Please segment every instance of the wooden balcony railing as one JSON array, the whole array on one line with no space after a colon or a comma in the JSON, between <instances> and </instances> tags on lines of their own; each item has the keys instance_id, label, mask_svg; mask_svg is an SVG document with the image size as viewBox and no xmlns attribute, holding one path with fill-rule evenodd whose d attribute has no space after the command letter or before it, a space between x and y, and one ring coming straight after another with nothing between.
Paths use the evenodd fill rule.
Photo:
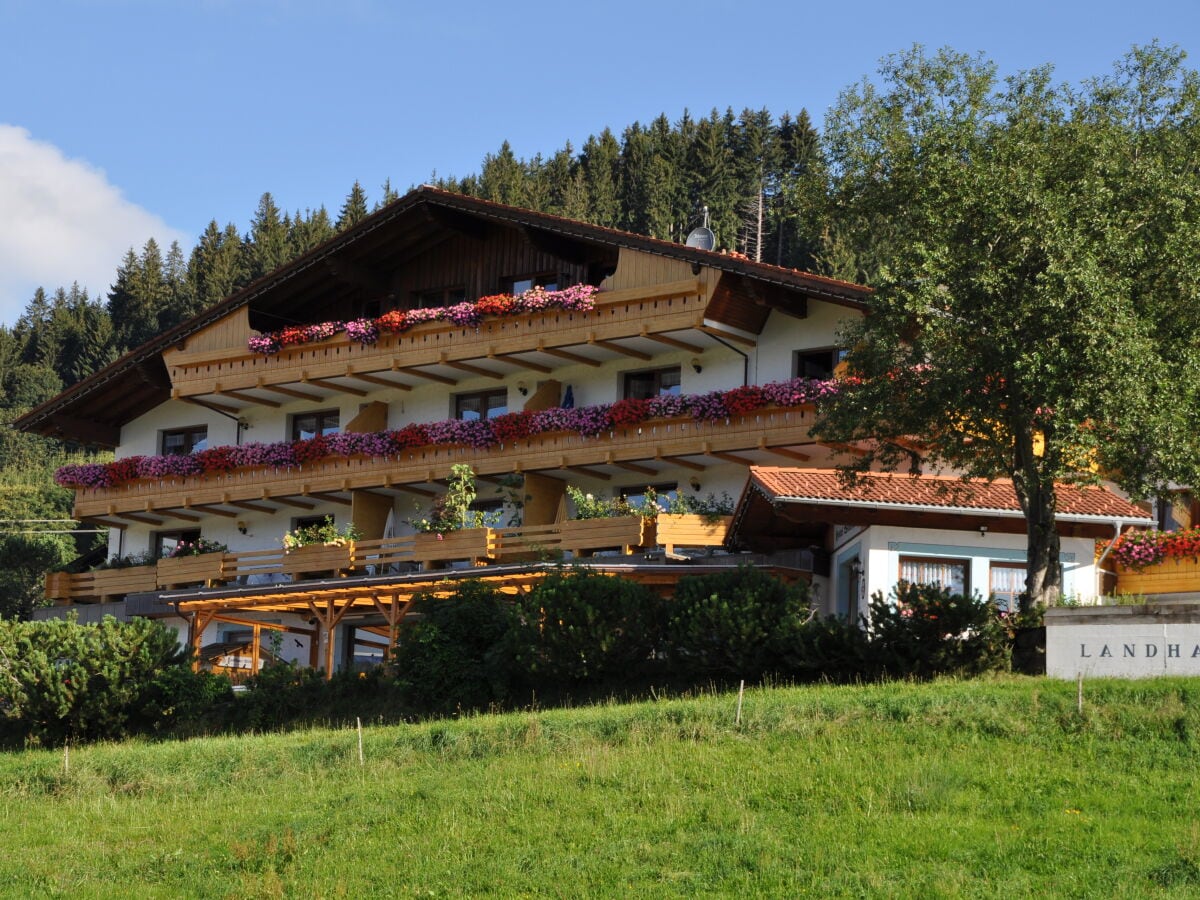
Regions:
<instances>
[{"instance_id":1,"label":"wooden balcony railing","mask_svg":"<svg viewBox=\"0 0 1200 900\"><path fill-rule=\"evenodd\" d=\"M343 333L324 341L286 347L271 357L250 352L243 342L237 347L191 350L168 349L164 355L175 394L184 397L331 378L366 375L368 381L382 372L395 373L388 378L402 380L406 368L472 360L502 360L509 355L548 349L552 356L566 347L593 344L702 327L708 290L702 282L694 279L600 294L594 309L589 311L548 310L524 315L486 318L479 326L464 327L440 322L423 323L399 335L382 335L374 345L362 345Z\"/></svg>"},{"instance_id":2,"label":"wooden balcony railing","mask_svg":"<svg viewBox=\"0 0 1200 900\"><path fill-rule=\"evenodd\" d=\"M689 546L718 545L724 538L724 526L707 525L701 535L683 521L699 517L660 516L659 520L627 517L574 520L549 525L467 529L442 535L420 534L355 542L342 546L310 545L291 552L277 549L215 553L159 561L157 565L95 571L78 574L52 573L46 578L46 597L59 602L94 602L120 599L124 594L196 586L291 582L351 575L385 575L402 570L433 569L458 560L477 565L551 559L566 553L583 558L608 549L627 554L655 546L661 532L678 536L686 532Z\"/></svg>"},{"instance_id":3,"label":"wooden balcony railing","mask_svg":"<svg viewBox=\"0 0 1200 900\"><path fill-rule=\"evenodd\" d=\"M195 514L203 513L202 507L256 501L430 482L448 477L452 464L467 463L477 475L500 475L630 463L644 465L659 459L669 467L673 458L688 456L740 462L739 452L780 449L780 456L792 459L804 456L788 448L813 444L809 431L812 408L766 408L719 422L698 422L690 418L651 420L640 425L619 427L598 437L583 437L575 433L562 432L532 436L492 448L433 445L406 451L398 458L331 458L292 469L253 468L205 475L138 480L110 488L80 489L76 491L75 516L81 518L129 515L135 521L147 521L146 516L160 510L196 508Z\"/></svg>"},{"instance_id":4,"label":"wooden balcony railing","mask_svg":"<svg viewBox=\"0 0 1200 900\"><path fill-rule=\"evenodd\" d=\"M1147 566L1139 571L1121 564L1117 564L1116 592L1120 594L1139 595L1151 595L1185 593L1200 593L1200 561L1186 558L1168 558Z\"/></svg>"}]
</instances>

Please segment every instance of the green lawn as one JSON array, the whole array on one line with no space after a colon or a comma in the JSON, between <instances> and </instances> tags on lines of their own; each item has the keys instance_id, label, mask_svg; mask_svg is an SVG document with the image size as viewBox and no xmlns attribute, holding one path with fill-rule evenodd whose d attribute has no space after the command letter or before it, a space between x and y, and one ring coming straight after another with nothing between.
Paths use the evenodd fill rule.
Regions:
<instances>
[{"instance_id":1,"label":"green lawn","mask_svg":"<svg viewBox=\"0 0 1200 900\"><path fill-rule=\"evenodd\" d=\"M1200 896L1200 680L1088 683L1083 714L1076 711L1075 684L1016 678L991 681L748 690L740 728L734 725L735 695L365 728L365 765L360 767L354 729L157 744L135 743L72 749L67 773L61 750L0 755L0 889L6 896L169 897L526 895L531 896Z\"/></svg>"}]
</instances>

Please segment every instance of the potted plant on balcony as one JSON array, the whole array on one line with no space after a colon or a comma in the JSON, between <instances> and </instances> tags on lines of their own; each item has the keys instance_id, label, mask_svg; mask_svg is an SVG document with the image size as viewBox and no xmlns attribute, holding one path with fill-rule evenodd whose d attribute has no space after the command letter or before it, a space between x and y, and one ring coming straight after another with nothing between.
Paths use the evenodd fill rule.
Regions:
<instances>
[{"instance_id":1,"label":"potted plant on balcony","mask_svg":"<svg viewBox=\"0 0 1200 900\"><path fill-rule=\"evenodd\" d=\"M577 556L588 556L599 550L619 548L624 555L632 554L634 550L655 544L655 519L659 512L658 499L653 489L647 488L642 504L632 504L622 496L609 499L598 498L570 485L565 490L575 509L575 518L561 523L561 547Z\"/></svg>"},{"instance_id":2,"label":"potted plant on balcony","mask_svg":"<svg viewBox=\"0 0 1200 900\"><path fill-rule=\"evenodd\" d=\"M658 544L664 547L668 554L674 554L676 547L717 547L723 545L734 511L734 501L729 494L723 492L719 498L710 493L702 499L694 495L681 494L672 498L667 502L665 510L658 515L656 524Z\"/></svg>"},{"instance_id":3,"label":"potted plant on balcony","mask_svg":"<svg viewBox=\"0 0 1200 900\"><path fill-rule=\"evenodd\" d=\"M410 521L417 532L414 544L414 559L426 565L464 559L475 565L492 558L495 543L489 513L469 508L476 498L474 473L467 464L452 465L447 493L434 499L429 515Z\"/></svg>"},{"instance_id":4,"label":"potted plant on balcony","mask_svg":"<svg viewBox=\"0 0 1200 900\"><path fill-rule=\"evenodd\" d=\"M208 586L221 579L224 555L229 550L225 544L203 538L192 541L179 541L169 554L159 559L157 566L157 584L159 588L196 584Z\"/></svg>"},{"instance_id":5,"label":"potted plant on balcony","mask_svg":"<svg viewBox=\"0 0 1200 900\"><path fill-rule=\"evenodd\" d=\"M282 540L285 553L282 565L284 573L295 579L343 574L351 568L353 543L359 536L358 528L351 522L339 531L332 516L326 516L322 522L299 527L286 533Z\"/></svg>"}]
</instances>

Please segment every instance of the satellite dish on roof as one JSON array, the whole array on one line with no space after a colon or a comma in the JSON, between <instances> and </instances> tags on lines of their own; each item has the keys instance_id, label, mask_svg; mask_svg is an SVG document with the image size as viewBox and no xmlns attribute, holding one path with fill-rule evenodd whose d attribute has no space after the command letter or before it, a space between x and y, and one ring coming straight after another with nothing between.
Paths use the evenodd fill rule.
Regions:
<instances>
[{"instance_id":1,"label":"satellite dish on roof","mask_svg":"<svg viewBox=\"0 0 1200 900\"><path fill-rule=\"evenodd\" d=\"M714 232L706 226L700 226L691 231L686 239L685 246L710 251L714 249L716 241Z\"/></svg>"}]
</instances>

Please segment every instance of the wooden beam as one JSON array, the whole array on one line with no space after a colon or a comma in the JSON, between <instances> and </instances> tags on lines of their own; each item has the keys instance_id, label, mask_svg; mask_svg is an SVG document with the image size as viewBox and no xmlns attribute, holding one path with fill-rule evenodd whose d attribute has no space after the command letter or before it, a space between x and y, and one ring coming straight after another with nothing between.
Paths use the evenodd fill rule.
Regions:
<instances>
[{"instance_id":1,"label":"wooden beam","mask_svg":"<svg viewBox=\"0 0 1200 900\"><path fill-rule=\"evenodd\" d=\"M263 499L293 507L305 510L311 510L315 508L315 504L310 503L290 497L284 497L264 496Z\"/></svg>"},{"instance_id":2,"label":"wooden beam","mask_svg":"<svg viewBox=\"0 0 1200 900\"><path fill-rule=\"evenodd\" d=\"M707 454L714 458L724 461L746 466L751 466L755 464L753 460L730 453L711 451Z\"/></svg>"},{"instance_id":3,"label":"wooden beam","mask_svg":"<svg viewBox=\"0 0 1200 900\"><path fill-rule=\"evenodd\" d=\"M272 515L278 511L276 508L270 507L247 501L230 501L229 505L248 510Z\"/></svg>"},{"instance_id":4,"label":"wooden beam","mask_svg":"<svg viewBox=\"0 0 1200 900\"><path fill-rule=\"evenodd\" d=\"M123 530L128 527L127 523L108 519L100 517L85 517L80 520L81 524L90 524L99 525L103 527L116 528Z\"/></svg>"},{"instance_id":5,"label":"wooden beam","mask_svg":"<svg viewBox=\"0 0 1200 900\"><path fill-rule=\"evenodd\" d=\"M746 346L753 347L757 347L757 340L738 334L724 331L705 324L701 321L695 327L702 332L730 341L740 343Z\"/></svg>"},{"instance_id":6,"label":"wooden beam","mask_svg":"<svg viewBox=\"0 0 1200 900\"><path fill-rule=\"evenodd\" d=\"M606 461L607 463L623 469L641 474L650 475L654 475L658 474L657 470L647 466L632 462L613 460L613 453L608 453Z\"/></svg>"},{"instance_id":7,"label":"wooden beam","mask_svg":"<svg viewBox=\"0 0 1200 900\"><path fill-rule=\"evenodd\" d=\"M314 402L323 401L323 397L281 385L267 385L263 383L263 379L260 377L258 385L259 389L275 392L295 399L299 399Z\"/></svg>"},{"instance_id":8,"label":"wooden beam","mask_svg":"<svg viewBox=\"0 0 1200 900\"><path fill-rule=\"evenodd\" d=\"M192 396L182 397L181 395L178 399L227 415L237 418L242 413L239 408L204 400Z\"/></svg>"},{"instance_id":9,"label":"wooden beam","mask_svg":"<svg viewBox=\"0 0 1200 900\"><path fill-rule=\"evenodd\" d=\"M427 498L431 498L437 496L437 492L423 488L419 488L409 484L394 484L389 482L386 486L395 490L406 492Z\"/></svg>"},{"instance_id":10,"label":"wooden beam","mask_svg":"<svg viewBox=\"0 0 1200 900\"><path fill-rule=\"evenodd\" d=\"M455 379L444 376L438 374L425 372L413 367L406 367L395 365L393 370L446 385L455 385L459 382Z\"/></svg>"},{"instance_id":11,"label":"wooden beam","mask_svg":"<svg viewBox=\"0 0 1200 900\"><path fill-rule=\"evenodd\" d=\"M169 509L162 508L153 510L157 514L176 519L193 522L201 522L201 516L180 512Z\"/></svg>"},{"instance_id":12,"label":"wooden beam","mask_svg":"<svg viewBox=\"0 0 1200 900\"><path fill-rule=\"evenodd\" d=\"M475 375L501 380L506 376L503 374L461 361L455 360L449 360L447 355L444 351L440 356L439 364Z\"/></svg>"},{"instance_id":13,"label":"wooden beam","mask_svg":"<svg viewBox=\"0 0 1200 900\"><path fill-rule=\"evenodd\" d=\"M506 355L496 355L489 349L488 358L501 362L510 363L517 366L544 374L549 374L553 372L553 368L540 364L524 360L512 354Z\"/></svg>"},{"instance_id":14,"label":"wooden beam","mask_svg":"<svg viewBox=\"0 0 1200 900\"><path fill-rule=\"evenodd\" d=\"M335 391L361 397L366 397L368 392L360 389L337 384L323 378L310 378L302 374L302 382Z\"/></svg>"},{"instance_id":15,"label":"wooden beam","mask_svg":"<svg viewBox=\"0 0 1200 900\"><path fill-rule=\"evenodd\" d=\"M422 208L425 218L433 224L452 231L458 234L476 241L482 240L487 235L487 228L486 223L470 215L454 210L438 207L432 207L427 204L423 204Z\"/></svg>"},{"instance_id":16,"label":"wooden beam","mask_svg":"<svg viewBox=\"0 0 1200 900\"><path fill-rule=\"evenodd\" d=\"M661 334L650 333L646 327L641 328L641 336L659 343L696 354L700 354L704 352L705 348L697 345L688 343L684 341Z\"/></svg>"},{"instance_id":17,"label":"wooden beam","mask_svg":"<svg viewBox=\"0 0 1200 900\"><path fill-rule=\"evenodd\" d=\"M356 373L348 369L344 377L360 381L371 384L404 391L411 391L413 386L400 382L396 382L374 375L362 373Z\"/></svg>"},{"instance_id":18,"label":"wooden beam","mask_svg":"<svg viewBox=\"0 0 1200 900\"><path fill-rule=\"evenodd\" d=\"M570 362L587 365L591 367L599 367L603 364L601 361L566 350L560 348L544 347L544 342L539 340L537 350L539 352L559 358Z\"/></svg>"},{"instance_id":19,"label":"wooden beam","mask_svg":"<svg viewBox=\"0 0 1200 900\"><path fill-rule=\"evenodd\" d=\"M133 521L154 526L160 526L164 524L164 520L162 519L130 512L120 513L110 512L110 515L117 515L123 518Z\"/></svg>"},{"instance_id":20,"label":"wooden beam","mask_svg":"<svg viewBox=\"0 0 1200 900\"><path fill-rule=\"evenodd\" d=\"M645 361L651 361L653 358L650 354L624 347L611 341L597 339L593 333L588 340L588 344L594 346L620 354Z\"/></svg>"},{"instance_id":21,"label":"wooden beam","mask_svg":"<svg viewBox=\"0 0 1200 900\"><path fill-rule=\"evenodd\" d=\"M687 460L677 456L664 456L660 452L656 452L655 459L664 462L682 467L693 471L702 472L706 471L707 466Z\"/></svg>"},{"instance_id":22,"label":"wooden beam","mask_svg":"<svg viewBox=\"0 0 1200 900\"><path fill-rule=\"evenodd\" d=\"M818 441L818 445L840 452L861 457L868 455L869 451L852 445L843 443Z\"/></svg>"},{"instance_id":23,"label":"wooden beam","mask_svg":"<svg viewBox=\"0 0 1200 900\"><path fill-rule=\"evenodd\" d=\"M305 496L309 496L324 501L341 505L352 506L352 500L348 498L343 498L335 494L324 492L306 492Z\"/></svg>"},{"instance_id":24,"label":"wooden beam","mask_svg":"<svg viewBox=\"0 0 1200 900\"><path fill-rule=\"evenodd\" d=\"M812 459L811 455L798 451L783 447L777 447L761 446L761 449L772 454L799 461L808 461Z\"/></svg>"},{"instance_id":25,"label":"wooden beam","mask_svg":"<svg viewBox=\"0 0 1200 900\"><path fill-rule=\"evenodd\" d=\"M222 390L219 386L213 389L215 395L227 397L246 403L261 405L273 408L279 408L282 404L276 401L253 397L239 391Z\"/></svg>"},{"instance_id":26,"label":"wooden beam","mask_svg":"<svg viewBox=\"0 0 1200 900\"><path fill-rule=\"evenodd\" d=\"M565 462L559 466L560 469L577 473L585 476L594 478L605 481L611 481L612 475L598 471L585 466L575 465L567 465Z\"/></svg>"},{"instance_id":27,"label":"wooden beam","mask_svg":"<svg viewBox=\"0 0 1200 900\"><path fill-rule=\"evenodd\" d=\"M229 511L216 508L208 504L195 504L185 503L184 509L195 510L205 514L229 518L236 518L237 514Z\"/></svg>"}]
</instances>

